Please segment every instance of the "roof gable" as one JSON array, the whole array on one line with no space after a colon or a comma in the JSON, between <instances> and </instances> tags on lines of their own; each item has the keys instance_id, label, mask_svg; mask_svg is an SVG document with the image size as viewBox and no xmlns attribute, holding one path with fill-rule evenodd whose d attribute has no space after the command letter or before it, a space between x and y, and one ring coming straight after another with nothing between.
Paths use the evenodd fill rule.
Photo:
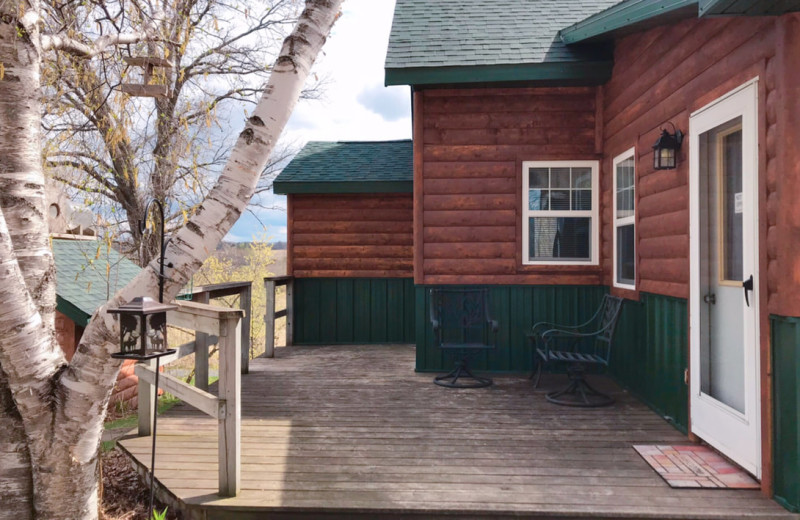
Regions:
<instances>
[{"instance_id":1,"label":"roof gable","mask_svg":"<svg viewBox=\"0 0 800 520\"><path fill-rule=\"evenodd\" d=\"M57 310L66 315L80 326L86 326L92 314L137 275L141 269L114 249L106 246L104 242L93 240L52 239L52 244L57 274L56 290L57 294Z\"/></svg>"},{"instance_id":2,"label":"roof gable","mask_svg":"<svg viewBox=\"0 0 800 520\"><path fill-rule=\"evenodd\" d=\"M610 72L612 55L610 47L594 46L567 47L557 36L560 29L616 4L619 0L503 0L439 0L433 3L427 0L397 0L386 60L386 84L415 84L476 83L492 81L507 81L511 82L569 80L585 83L602 82ZM592 65L591 73L581 70L582 65Z\"/></svg>"},{"instance_id":3,"label":"roof gable","mask_svg":"<svg viewBox=\"0 0 800 520\"><path fill-rule=\"evenodd\" d=\"M365 193L388 192L411 192L411 185L413 178L413 153L411 140L398 140L394 141L356 141L328 142L310 141L287 166L273 182L273 191L278 194L299 193Z\"/></svg>"}]
</instances>

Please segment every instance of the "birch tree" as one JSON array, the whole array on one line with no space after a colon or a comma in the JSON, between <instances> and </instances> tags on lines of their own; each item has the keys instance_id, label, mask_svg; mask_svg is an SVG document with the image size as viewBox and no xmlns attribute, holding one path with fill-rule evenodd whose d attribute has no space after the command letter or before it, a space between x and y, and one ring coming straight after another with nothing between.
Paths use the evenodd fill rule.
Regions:
<instances>
[{"instance_id":1,"label":"birch tree","mask_svg":"<svg viewBox=\"0 0 800 520\"><path fill-rule=\"evenodd\" d=\"M158 251L153 235L142 235L137 226L149 197L176 202L166 216L169 229L181 224L208 191L233 146L233 139L221 131L229 122L228 114L239 114L254 107L282 41L300 13L298 0L174 0L162 3L158 29L161 39L117 46L91 60L85 59L94 49L75 47L72 52L49 53L42 64L45 146L43 151L50 175L68 187L76 199L91 204L93 212L109 224L126 254L144 266ZM151 21L149 11L137 2L122 0L95 0L80 3L46 0L42 5L44 29L67 28L88 38L136 31ZM134 82L141 73L122 59L131 56L152 56L165 59L172 67L159 69L153 81L165 87L163 97L138 98L119 93L117 85ZM317 95L320 82L313 82L315 88L303 90L303 98ZM286 155L274 151L270 164L284 160Z\"/></svg>"},{"instance_id":2,"label":"birch tree","mask_svg":"<svg viewBox=\"0 0 800 520\"><path fill-rule=\"evenodd\" d=\"M98 518L98 451L106 407L120 364L109 355L117 349L117 323L105 310L140 295L157 295L158 273L155 260L93 316L70 363L66 361L54 339L53 322L55 303L53 258L48 246L40 140L40 74L42 53L51 49L78 50L91 57L114 45L157 38L158 11L152 10L152 26L141 32L103 36L88 42L69 34L40 34L40 7L35 0L0 0L0 157L0 281L0 439L0 517L74 520ZM261 99L244 126L221 176L194 215L175 233L166 250L167 264L165 298L172 299L241 215L256 187L261 171L296 102L313 63L337 16L342 0L308 0L296 26L284 42Z\"/></svg>"}]
</instances>

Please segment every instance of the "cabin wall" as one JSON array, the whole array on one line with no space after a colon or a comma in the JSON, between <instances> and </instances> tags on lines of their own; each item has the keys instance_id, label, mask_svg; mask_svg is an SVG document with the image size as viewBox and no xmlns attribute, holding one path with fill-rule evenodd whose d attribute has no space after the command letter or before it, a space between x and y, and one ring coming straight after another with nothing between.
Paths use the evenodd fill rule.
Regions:
<instances>
[{"instance_id":1,"label":"cabin wall","mask_svg":"<svg viewBox=\"0 0 800 520\"><path fill-rule=\"evenodd\" d=\"M604 170L611 173L613 158L634 146L636 150L636 215L637 289L646 292L688 299L689 291L689 139L685 140L679 155L677 170L653 170L652 144L669 121L685 133L689 130L689 115L757 75L768 90L771 82L766 76L776 51L776 18L762 18L728 18L689 20L630 35L615 42L615 64L612 77L603 88ZM613 285L613 176L609 174L602 179L603 249L604 280L607 285ZM774 157L776 150L775 142L766 141L768 158ZM764 115L768 91L759 101L759 112ZM762 185L768 161L760 160ZM613 290L623 295L636 297L627 291ZM764 261L762 272L772 271Z\"/></svg>"},{"instance_id":2,"label":"cabin wall","mask_svg":"<svg viewBox=\"0 0 800 520\"><path fill-rule=\"evenodd\" d=\"M299 278L318 278L322 277L345 278L400 278L412 276L413 241L412 234L412 194L366 194L341 194L309 195L293 194L288 196L288 236L287 273Z\"/></svg>"},{"instance_id":3,"label":"cabin wall","mask_svg":"<svg viewBox=\"0 0 800 520\"><path fill-rule=\"evenodd\" d=\"M676 171L653 171L651 147L663 125L670 121L687 133L690 114L751 79L758 77L759 201L759 299L760 303L762 416L764 488L773 492L789 508L800 509L800 486L796 477L800 463L798 437L797 375L793 370L797 353L796 317L800 316L800 208L796 203L800 194L800 106L800 15L689 20L630 35L615 41L615 66L612 78L603 88L604 170L611 171L613 157L636 146L637 290L686 300L689 295L689 140L685 140ZM612 175L603 176L603 234L604 284L613 285L613 196ZM622 379L647 401L658 394L649 377L632 377L633 372ZM652 343L648 341L620 341L618 352L627 359L637 359ZM661 355L678 360L689 350L686 338L676 338ZM660 388L681 387L677 371ZM612 288L613 293L636 299L641 293ZM618 361L612 368L619 379L621 366Z\"/></svg>"},{"instance_id":4,"label":"cabin wall","mask_svg":"<svg viewBox=\"0 0 800 520\"><path fill-rule=\"evenodd\" d=\"M487 88L483 89L440 89L416 91L414 95L415 241L415 283L420 284L598 284L601 280L600 268L583 266L534 267L522 265L521 211L522 197L522 160L596 160L596 88Z\"/></svg>"},{"instance_id":5,"label":"cabin wall","mask_svg":"<svg viewBox=\"0 0 800 520\"><path fill-rule=\"evenodd\" d=\"M292 194L288 196L288 231L287 274L295 276L293 291L293 344L300 345L370 344L379 343L412 343L414 339L414 313L412 211L412 194L358 194Z\"/></svg>"}]
</instances>

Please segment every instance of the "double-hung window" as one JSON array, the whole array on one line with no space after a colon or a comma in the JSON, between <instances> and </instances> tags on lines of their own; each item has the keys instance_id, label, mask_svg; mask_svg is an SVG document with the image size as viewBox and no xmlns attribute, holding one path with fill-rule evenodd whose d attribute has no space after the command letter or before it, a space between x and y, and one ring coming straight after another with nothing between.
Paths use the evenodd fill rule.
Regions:
<instances>
[{"instance_id":1,"label":"double-hung window","mask_svg":"<svg viewBox=\"0 0 800 520\"><path fill-rule=\"evenodd\" d=\"M597 265L599 256L598 177L598 161L525 161L523 165L523 205L522 219L523 263L531 265L543 264L568 265Z\"/></svg>"},{"instance_id":2,"label":"double-hung window","mask_svg":"<svg viewBox=\"0 0 800 520\"><path fill-rule=\"evenodd\" d=\"M614 232L613 236L614 244L614 286L629 289L635 289L635 164L635 150L633 148L613 159L614 179Z\"/></svg>"}]
</instances>

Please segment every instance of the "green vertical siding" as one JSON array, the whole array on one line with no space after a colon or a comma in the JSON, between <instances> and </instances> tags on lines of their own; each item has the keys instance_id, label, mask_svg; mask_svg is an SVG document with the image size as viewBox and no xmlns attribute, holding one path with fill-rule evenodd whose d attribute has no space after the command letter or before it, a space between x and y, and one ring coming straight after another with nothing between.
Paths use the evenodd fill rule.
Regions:
<instances>
[{"instance_id":1,"label":"green vertical siding","mask_svg":"<svg viewBox=\"0 0 800 520\"><path fill-rule=\"evenodd\" d=\"M598 307L603 296L607 291L605 287L587 286L485 286L489 291L491 316L499 322L496 350L479 353L472 361L472 368L500 372L524 372L532 370L532 353L526 334L534 323L540 321L552 321L566 323L589 319ZM430 306L429 290L435 286L416 286L417 371L439 371L452 369L453 359L436 346L429 318Z\"/></svg>"},{"instance_id":2,"label":"green vertical siding","mask_svg":"<svg viewBox=\"0 0 800 520\"><path fill-rule=\"evenodd\" d=\"M625 301L616 331L615 341L609 368L611 375L622 385L685 433L688 428L688 387L684 382L684 372L688 365L688 309L687 300L642 293L639 302Z\"/></svg>"},{"instance_id":3,"label":"green vertical siding","mask_svg":"<svg viewBox=\"0 0 800 520\"><path fill-rule=\"evenodd\" d=\"M770 316L773 369L774 433L773 445L774 485L775 499L791 511L800 512L800 318L790 318Z\"/></svg>"},{"instance_id":4,"label":"green vertical siding","mask_svg":"<svg viewBox=\"0 0 800 520\"><path fill-rule=\"evenodd\" d=\"M412 279L394 278L301 278L294 281L294 343L298 345L329 344L406 343L414 343L414 285Z\"/></svg>"}]
</instances>

